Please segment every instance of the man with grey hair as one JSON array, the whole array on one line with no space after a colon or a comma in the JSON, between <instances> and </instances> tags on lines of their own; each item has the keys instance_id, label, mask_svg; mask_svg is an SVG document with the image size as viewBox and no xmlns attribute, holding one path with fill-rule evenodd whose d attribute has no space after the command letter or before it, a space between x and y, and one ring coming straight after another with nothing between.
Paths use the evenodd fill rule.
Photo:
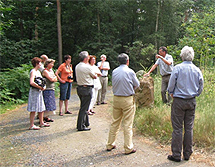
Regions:
<instances>
[{"instance_id":1,"label":"man with grey hair","mask_svg":"<svg viewBox=\"0 0 215 167\"><path fill-rule=\"evenodd\" d=\"M171 110L171 118L173 130L172 137L172 141L171 146L172 154L167 157L170 161L180 162L181 160L182 144L183 146L183 154L184 160L189 160L190 156L192 153L193 131L194 121L195 115L196 101L195 97L200 95L203 89L203 77L200 69L195 66L192 62L194 58L194 51L192 47L185 46L181 51L180 57L182 58L183 62L179 64L174 67L169 81L168 90L173 99ZM183 133L183 125L184 127L184 136Z\"/></svg>"},{"instance_id":2,"label":"man with grey hair","mask_svg":"<svg viewBox=\"0 0 215 167\"><path fill-rule=\"evenodd\" d=\"M89 53L87 51L83 51L79 54L80 62L80 63L76 65L75 70L76 74L76 78L78 86L77 89L77 93L79 97L80 101L80 106L77 123L77 127L78 131L87 131L91 129L89 127L88 129L89 123L88 113L87 113L91 100L92 97L93 79L96 79L96 75L93 71L92 67L88 64L89 57Z\"/></svg>"},{"instance_id":3,"label":"man with grey hair","mask_svg":"<svg viewBox=\"0 0 215 167\"><path fill-rule=\"evenodd\" d=\"M42 73L45 68L44 67L45 62L48 60L48 56L44 54L40 56L42 60L41 65L39 69L40 72Z\"/></svg>"},{"instance_id":4,"label":"man with grey hair","mask_svg":"<svg viewBox=\"0 0 215 167\"><path fill-rule=\"evenodd\" d=\"M97 105L104 104L108 104L103 100L105 100L106 90L107 92L108 80L108 70L110 70L110 66L108 61L106 61L106 55L102 54L101 57L100 55L101 61L97 63L97 65L100 70L102 74L100 77L100 80L102 88L98 91L97 101Z\"/></svg>"},{"instance_id":5,"label":"man with grey hair","mask_svg":"<svg viewBox=\"0 0 215 167\"><path fill-rule=\"evenodd\" d=\"M117 133L118 133L120 124L123 120L124 132L124 145L125 153L126 155L137 152L135 151L137 150L133 148L133 144L132 139L133 134L132 129L135 112L135 104L134 99L135 89L140 86L139 80L138 80L134 71L128 67L129 63L129 58L127 54L123 53L118 56L118 60L120 64L119 68L114 69L112 75L112 87L114 96L113 99L113 109L112 113L113 121L110 128L108 140L107 145L107 151L111 151L111 150L116 148L115 142Z\"/></svg>"}]
</instances>

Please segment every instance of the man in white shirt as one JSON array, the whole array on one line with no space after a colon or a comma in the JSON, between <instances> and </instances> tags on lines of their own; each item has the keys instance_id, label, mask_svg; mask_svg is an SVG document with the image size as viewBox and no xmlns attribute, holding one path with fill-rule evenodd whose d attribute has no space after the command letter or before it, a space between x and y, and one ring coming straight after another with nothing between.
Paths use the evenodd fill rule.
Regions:
<instances>
[{"instance_id":1,"label":"man in white shirt","mask_svg":"<svg viewBox=\"0 0 215 167\"><path fill-rule=\"evenodd\" d=\"M108 61L106 61L106 55L102 54L101 57L100 55L101 61L97 63L97 65L100 70L102 74L100 77L100 80L102 88L99 90L97 100L97 105L104 104L108 104L103 100L105 100L106 90L107 92L108 80L108 70L110 70L110 66Z\"/></svg>"},{"instance_id":2,"label":"man in white shirt","mask_svg":"<svg viewBox=\"0 0 215 167\"><path fill-rule=\"evenodd\" d=\"M78 86L77 89L77 93L80 99L80 103L81 102L79 111L77 123L77 127L78 131L89 131L90 129L89 127L88 129L89 123L89 119L88 114L87 112L91 101L92 95L92 90L94 82L94 81L92 80L97 78L95 73L94 73L92 68L89 64L88 62L89 58L89 53L86 51L82 51L79 55L80 59L80 63L76 65L75 69L77 82Z\"/></svg>"}]
</instances>

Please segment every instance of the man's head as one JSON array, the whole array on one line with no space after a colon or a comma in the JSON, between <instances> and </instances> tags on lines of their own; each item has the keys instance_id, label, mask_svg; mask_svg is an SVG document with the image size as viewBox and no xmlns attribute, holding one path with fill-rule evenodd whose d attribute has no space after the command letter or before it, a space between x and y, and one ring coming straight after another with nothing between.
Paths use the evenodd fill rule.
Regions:
<instances>
[{"instance_id":1,"label":"man's head","mask_svg":"<svg viewBox=\"0 0 215 167\"><path fill-rule=\"evenodd\" d=\"M126 54L124 53L120 53L122 54L118 55L118 60L120 64L124 64L129 65L129 56Z\"/></svg>"},{"instance_id":2,"label":"man's head","mask_svg":"<svg viewBox=\"0 0 215 167\"><path fill-rule=\"evenodd\" d=\"M43 54L42 56L41 54L41 58L43 63L47 60L48 60L48 59L47 55Z\"/></svg>"},{"instance_id":3,"label":"man's head","mask_svg":"<svg viewBox=\"0 0 215 167\"><path fill-rule=\"evenodd\" d=\"M194 51L192 47L186 46L182 48L180 56L181 57L183 61L193 61L194 57Z\"/></svg>"},{"instance_id":4,"label":"man's head","mask_svg":"<svg viewBox=\"0 0 215 167\"><path fill-rule=\"evenodd\" d=\"M100 57L102 61L105 61L106 59L106 55L102 54Z\"/></svg>"},{"instance_id":5,"label":"man's head","mask_svg":"<svg viewBox=\"0 0 215 167\"><path fill-rule=\"evenodd\" d=\"M161 56L165 56L167 53L167 48L163 46L162 45L159 49L159 53Z\"/></svg>"},{"instance_id":6,"label":"man's head","mask_svg":"<svg viewBox=\"0 0 215 167\"><path fill-rule=\"evenodd\" d=\"M81 62L88 62L89 57L89 53L87 51L83 51L79 53L79 57Z\"/></svg>"}]
</instances>

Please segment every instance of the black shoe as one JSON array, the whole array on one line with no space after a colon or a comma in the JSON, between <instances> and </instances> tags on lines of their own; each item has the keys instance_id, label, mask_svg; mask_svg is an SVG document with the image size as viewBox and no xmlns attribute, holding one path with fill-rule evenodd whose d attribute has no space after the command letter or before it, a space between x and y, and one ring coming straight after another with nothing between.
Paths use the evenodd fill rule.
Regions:
<instances>
[{"instance_id":1,"label":"black shoe","mask_svg":"<svg viewBox=\"0 0 215 167\"><path fill-rule=\"evenodd\" d=\"M168 159L175 162L180 162L181 160L182 159L177 159L172 156L173 155L168 155L167 159Z\"/></svg>"},{"instance_id":2,"label":"black shoe","mask_svg":"<svg viewBox=\"0 0 215 167\"><path fill-rule=\"evenodd\" d=\"M102 102L101 104L108 104L106 102Z\"/></svg>"},{"instance_id":3,"label":"black shoe","mask_svg":"<svg viewBox=\"0 0 215 167\"><path fill-rule=\"evenodd\" d=\"M100 105L99 101L98 103L97 101L97 105Z\"/></svg>"},{"instance_id":4,"label":"black shoe","mask_svg":"<svg viewBox=\"0 0 215 167\"><path fill-rule=\"evenodd\" d=\"M90 128L86 128L82 129L78 129L78 131L88 131L92 129Z\"/></svg>"},{"instance_id":5,"label":"black shoe","mask_svg":"<svg viewBox=\"0 0 215 167\"><path fill-rule=\"evenodd\" d=\"M184 160L187 161L190 159L185 157L184 156Z\"/></svg>"}]
</instances>

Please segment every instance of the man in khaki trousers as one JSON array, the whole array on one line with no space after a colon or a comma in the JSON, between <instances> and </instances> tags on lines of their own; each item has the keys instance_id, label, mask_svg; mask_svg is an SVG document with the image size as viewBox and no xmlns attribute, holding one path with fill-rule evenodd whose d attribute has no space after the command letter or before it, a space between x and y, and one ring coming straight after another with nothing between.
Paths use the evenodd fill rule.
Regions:
<instances>
[{"instance_id":1,"label":"man in khaki trousers","mask_svg":"<svg viewBox=\"0 0 215 167\"><path fill-rule=\"evenodd\" d=\"M133 133L132 129L135 112L135 104L133 95L135 94L135 90L138 86L139 88L139 82L134 71L128 67L129 63L129 58L127 54L123 53L118 56L118 60L120 64L120 66L114 70L112 74L112 78L113 94L114 94L113 101L113 121L110 128L108 140L107 145L107 151L111 151L111 150L116 148L115 142L117 133L118 133L121 122L123 121L124 135L124 145L125 153L126 155L137 152L135 148L134 150L132 139Z\"/></svg>"}]
</instances>

